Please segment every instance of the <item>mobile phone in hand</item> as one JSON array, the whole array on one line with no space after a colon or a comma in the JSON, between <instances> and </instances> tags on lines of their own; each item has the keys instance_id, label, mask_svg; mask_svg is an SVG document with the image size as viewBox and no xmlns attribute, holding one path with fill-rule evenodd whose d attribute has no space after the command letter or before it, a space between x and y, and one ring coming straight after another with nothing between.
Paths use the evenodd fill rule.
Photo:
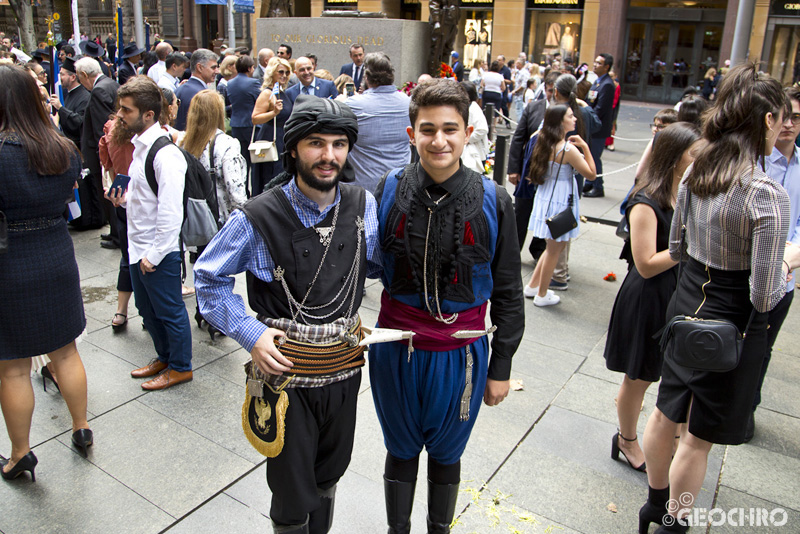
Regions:
<instances>
[{"instance_id":1,"label":"mobile phone in hand","mask_svg":"<svg viewBox=\"0 0 800 534\"><path fill-rule=\"evenodd\" d=\"M126 191L130 180L129 176L121 174L117 174L116 177L109 190L109 194L113 195L116 193L115 189L116 187L119 191L118 195L120 195Z\"/></svg>"},{"instance_id":2,"label":"mobile phone in hand","mask_svg":"<svg viewBox=\"0 0 800 534\"><path fill-rule=\"evenodd\" d=\"M355 92L355 84L353 83L346 83L345 85L345 89L347 97L351 97L354 96Z\"/></svg>"}]
</instances>

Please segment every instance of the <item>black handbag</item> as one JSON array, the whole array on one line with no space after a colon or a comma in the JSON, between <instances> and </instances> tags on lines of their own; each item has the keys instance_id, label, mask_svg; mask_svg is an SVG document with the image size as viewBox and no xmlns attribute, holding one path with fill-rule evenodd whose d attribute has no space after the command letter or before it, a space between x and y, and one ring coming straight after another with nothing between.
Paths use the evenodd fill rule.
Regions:
<instances>
[{"instance_id":1,"label":"black handbag","mask_svg":"<svg viewBox=\"0 0 800 534\"><path fill-rule=\"evenodd\" d=\"M546 223L550 231L552 239L556 239L567 233L577 227L577 221L572 210L574 193L569 195L568 206L566 209L555 215L546 219ZM565 154L563 150L561 160L556 175L556 181L558 181ZM556 186L556 184L554 184L546 212L548 211L552 201ZM574 177L572 185L574 190Z\"/></svg>"},{"instance_id":2,"label":"black handbag","mask_svg":"<svg viewBox=\"0 0 800 534\"><path fill-rule=\"evenodd\" d=\"M693 370L717 372L728 372L739 366L745 337L757 311L753 308L743 334L734 323L725 319L705 319L684 315L677 315L670 319L661 332L660 346L664 356L682 367ZM686 224L682 224L680 240L681 259L679 263L678 278L675 299L676 303L683 269L683 254L685 247ZM688 217L691 192L687 189L684 210L684 217Z\"/></svg>"}]
</instances>

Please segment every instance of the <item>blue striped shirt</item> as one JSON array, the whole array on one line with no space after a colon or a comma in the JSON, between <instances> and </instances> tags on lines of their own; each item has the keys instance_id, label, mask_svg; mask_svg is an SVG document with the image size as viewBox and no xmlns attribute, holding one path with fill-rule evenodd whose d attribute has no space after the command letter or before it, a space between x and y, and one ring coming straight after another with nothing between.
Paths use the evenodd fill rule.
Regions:
<instances>
[{"instance_id":1,"label":"blue striped shirt","mask_svg":"<svg viewBox=\"0 0 800 534\"><path fill-rule=\"evenodd\" d=\"M249 352L268 327L247 313L242 297L233 293L235 281L233 276L244 271L249 271L258 278L266 282L272 282L275 264L265 242L242 211L236 209L220 231L209 244L194 266L194 278L200 311L205 319L235 340ZM364 218L367 252L367 277L379 278L382 268L378 234L377 203L371 193L367 192ZM281 188L290 200L301 223L308 228L321 222L342 198L338 189L333 203L320 212L318 204L302 194L293 179Z\"/></svg>"}]
</instances>

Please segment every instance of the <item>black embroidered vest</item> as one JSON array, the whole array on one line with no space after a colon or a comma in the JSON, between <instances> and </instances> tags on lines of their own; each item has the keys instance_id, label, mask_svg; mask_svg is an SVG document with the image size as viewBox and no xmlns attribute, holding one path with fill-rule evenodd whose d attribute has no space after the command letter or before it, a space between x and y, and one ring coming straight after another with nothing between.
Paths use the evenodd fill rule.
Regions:
<instances>
[{"instance_id":1,"label":"black embroidered vest","mask_svg":"<svg viewBox=\"0 0 800 534\"><path fill-rule=\"evenodd\" d=\"M264 240L276 267L284 269L283 276L295 300L301 303L323 258L324 248L314 227L304 228L282 188L276 187L246 202L242 210ZM334 303L324 308L309 311L313 316L327 315L346 299L347 302L333 315L323 320L306 320L310 324L329 323L347 315L350 299L354 298L352 312L356 313L360 305L366 274L366 243L364 230L357 227L356 218L364 218L366 198L363 188L340 184L341 203L337 224L325 262L306 302L305 306L318 306L330 301L339 293L355 261L360 262L354 297L352 292L342 291ZM256 312L269 318L292 318L292 313L281 282L273 278L272 282L265 282L248 271L246 275L249 305ZM333 221L334 207L317 227L329 227ZM355 258L360 232L361 243L360 258Z\"/></svg>"}]
</instances>

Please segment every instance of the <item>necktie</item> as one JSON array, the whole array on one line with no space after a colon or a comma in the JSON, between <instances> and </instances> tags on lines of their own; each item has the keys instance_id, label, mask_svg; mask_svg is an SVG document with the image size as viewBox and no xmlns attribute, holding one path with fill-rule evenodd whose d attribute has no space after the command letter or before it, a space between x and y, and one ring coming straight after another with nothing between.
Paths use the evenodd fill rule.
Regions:
<instances>
[{"instance_id":1,"label":"necktie","mask_svg":"<svg viewBox=\"0 0 800 534\"><path fill-rule=\"evenodd\" d=\"M302 89L302 93L308 95L309 93L309 87L307 86L303 86Z\"/></svg>"},{"instance_id":2,"label":"necktie","mask_svg":"<svg viewBox=\"0 0 800 534\"><path fill-rule=\"evenodd\" d=\"M356 65L355 70L354 82L357 90L360 80L360 71L361 67Z\"/></svg>"}]
</instances>

